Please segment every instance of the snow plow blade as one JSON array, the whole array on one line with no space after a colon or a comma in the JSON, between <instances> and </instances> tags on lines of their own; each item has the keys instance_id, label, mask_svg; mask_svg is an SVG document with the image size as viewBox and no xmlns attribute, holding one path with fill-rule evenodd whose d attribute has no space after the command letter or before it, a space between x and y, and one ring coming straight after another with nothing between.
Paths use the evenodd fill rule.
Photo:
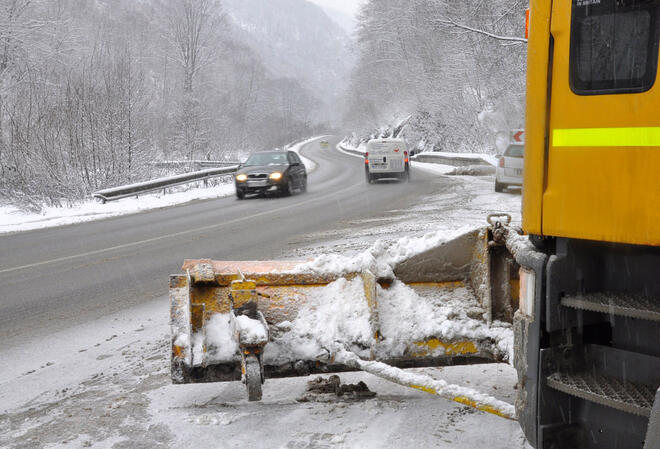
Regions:
<instances>
[{"instance_id":1,"label":"snow plow blade","mask_svg":"<svg viewBox=\"0 0 660 449\"><path fill-rule=\"evenodd\" d=\"M341 363L336 353L347 350L363 360L383 362L401 368L507 361L512 351L511 317L517 306L517 270L511 257L493 245L491 228L481 228L437 244L390 264L386 270L376 264L356 270L319 267L312 262L273 261L269 262L186 260L183 266L184 274L170 276L170 289L172 345L171 374L174 383L187 383L246 380L239 345L231 330L232 316L249 306L264 315L269 339L264 347L261 370L263 379L355 370L359 368L354 364Z\"/></svg>"}]
</instances>

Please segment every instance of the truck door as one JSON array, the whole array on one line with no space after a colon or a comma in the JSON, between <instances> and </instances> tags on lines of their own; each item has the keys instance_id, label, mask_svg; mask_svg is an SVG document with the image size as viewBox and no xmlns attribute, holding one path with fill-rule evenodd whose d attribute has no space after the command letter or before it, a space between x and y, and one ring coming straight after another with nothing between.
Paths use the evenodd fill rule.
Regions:
<instances>
[{"instance_id":1,"label":"truck door","mask_svg":"<svg viewBox=\"0 0 660 449\"><path fill-rule=\"evenodd\" d=\"M551 33L554 42L551 71L546 182L543 189L542 232L546 235L613 242L660 245L660 175L654 168L660 166L660 85L656 81L660 24L658 18L660 0L554 0L552 8Z\"/></svg>"}]
</instances>

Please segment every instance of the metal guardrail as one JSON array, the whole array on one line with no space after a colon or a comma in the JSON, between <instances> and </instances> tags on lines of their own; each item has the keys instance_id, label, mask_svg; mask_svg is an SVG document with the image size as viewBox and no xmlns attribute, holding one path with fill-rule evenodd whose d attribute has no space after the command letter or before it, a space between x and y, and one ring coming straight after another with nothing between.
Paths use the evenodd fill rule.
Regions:
<instances>
[{"instance_id":1,"label":"metal guardrail","mask_svg":"<svg viewBox=\"0 0 660 449\"><path fill-rule=\"evenodd\" d=\"M234 165L228 167L207 169L184 174L165 177L143 182L101 190L93 193L92 196L100 200L104 203L144 193L155 191L169 187L200 181L207 181L208 179L233 173L238 170L239 165Z\"/></svg>"},{"instance_id":2,"label":"metal guardrail","mask_svg":"<svg viewBox=\"0 0 660 449\"><path fill-rule=\"evenodd\" d=\"M414 161L450 165L458 167L473 166L481 166L492 167L493 165L489 162L480 158L473 158L458 156L452 156L429 153L418 153L410 158Z\"/></svg>"},{"instance_id":3,"label":"metal guardrail","mask_svg":"<svg viewBox=\"0 0 660 449\"><path fill-rule=\"evenodd\" d=\"M338 143L337 146L341 148L341 150L346 152L357 156L364 157L365 155L365 153L349 148L342 144L344 143L342 142Z\"/></svg>"},{"instance_id":4,"label":"metal guardrail","mask_svg":"<svg viewBox=\"0 0 660 449\"><path fill-rule=\"evenodd\" d=\"M235 165L240 163L236 161L220 161L198 160L180 160L182 161L173 160L171 161L163 161L153 162L149 165L159 168L193 167L197 170L200 170L204 168L217 168Z\"/></svg>"}]
</instances>

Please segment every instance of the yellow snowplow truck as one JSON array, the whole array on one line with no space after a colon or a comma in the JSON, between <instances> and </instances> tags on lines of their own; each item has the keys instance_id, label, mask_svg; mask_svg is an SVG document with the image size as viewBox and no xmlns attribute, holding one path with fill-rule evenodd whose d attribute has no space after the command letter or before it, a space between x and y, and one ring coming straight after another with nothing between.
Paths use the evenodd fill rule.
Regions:
<instances>
[{"instance_id":1,"label":"yellow snowplow truck","mask_svg":"<svg viewBox=\"0 0 660 449\"><path fill-rule=\"evenodd\" d=\"M516 363L521 386L517 404L518 418L529 441L537 448L660 448L660 227L660 83L657 78L660 31L660 0L531 0L530 9L527 75L526 137L523 195L523 227L543 261L534 267L522 261L521 306L514 321L517 346Z\"/></svg>"},{"instance_id":2,"label":"yellow snowplow truck","mask_svg":"<svg viewBox=\"0 0 660 449\"><path fill-rule=\"evenodd\" d=\"M260 400L266 378L358 369L492 413L518 420L530 444L536 448L628 448L659 449L660 441L660 83L656 82L660 36L660 0L534 0L530 1L522 230L511 227L507 216L488 216L489 226L450 239L431 242L411 256L390 260L385 264L360 260L342 267L321 266L313 262L222 262L206 260L185 261L184 274L171 276L172 378L175 383L243 380L251 400ZM472 390L396 369L484 361L510 361L518 371L519 385L515 407Z\"/></svg>"}]
</instances>

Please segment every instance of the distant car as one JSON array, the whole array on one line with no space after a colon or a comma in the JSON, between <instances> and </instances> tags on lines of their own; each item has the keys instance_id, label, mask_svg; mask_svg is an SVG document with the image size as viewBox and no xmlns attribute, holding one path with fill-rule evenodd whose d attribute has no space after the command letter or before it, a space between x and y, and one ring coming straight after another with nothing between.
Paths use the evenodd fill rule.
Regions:
<instances>
[{"instance_id":1,"label":"distant car","mask_svg":"<svg viewBox=\"0 0 660 449\"><path fill-rule=\"evenodd\" d=\"M510 144L500 158L496 169L495 190L497 192L502 192L507 186L522 186L523 180L523 168L524 148L524 144Z\"/></svg>"},{"instance_id":2,"label":"distant car","mask_svg":"<svg viewBox=\"0 0 660 449\"><path fill-rule=\"evenodd\" d=\"M406 143L403 139L389 138L383 139L373 139L367 142L365 157L365 173L367 182L371 183L379 179L397 179L410 180L409 169L409 157Z\"/></svg>"},{"instance_id":3,"label":"distant car","mask_svg":"<svg viewBox=\"0 0 660 449\"><path fill-rule=\"evenodd\" d=\"M327 147L329 144L330 143L326 140L321 140L320 142L320 146L323 147Z\"/></svg>"},{"instance_id":4,"label":"distant car","mask_svg":"<svg viewBox=\"0 0 660 449\"><path fill-rule=\"evenodd\" d=\"M307 188L307 175L305 167L298 154L292 151L268 151L253 153L235 174L236 197L242 200L246 195L255 194L278 193L284 195L291 195L296 191L305 192Z\"/></svg>"}]
</instances>

